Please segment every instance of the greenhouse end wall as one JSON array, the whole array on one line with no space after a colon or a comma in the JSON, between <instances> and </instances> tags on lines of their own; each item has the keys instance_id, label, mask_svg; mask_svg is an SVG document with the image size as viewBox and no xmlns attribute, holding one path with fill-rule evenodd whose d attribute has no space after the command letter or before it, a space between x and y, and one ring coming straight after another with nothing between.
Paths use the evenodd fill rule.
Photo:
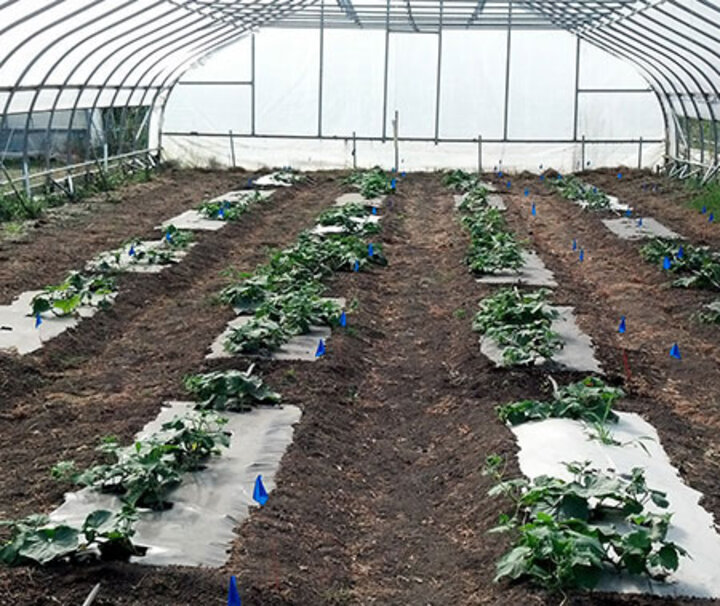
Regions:
<instances>
[{"instance_id":1,"label":"greenhouse end wall","mask_svg":"<svg viewBox=\"0 0 720 606\"><path fill-rule=\"evenodd\" d=\"M166 101L161 136L164 157L186 166L241 166L252 168L289 165L304 169L353 167L353 156L358 166L394 166L393 121L398 111L399 169L424 170L482 165L485 170L501 165L514 170L537 170L542 165L565 171L616 165L655 167L663 162L665 127L658 99L634 67L563 31L452 30L421 34L378 31L289 29L268 27L215 53L184 75Z\"/></svg>"}]
</instances>

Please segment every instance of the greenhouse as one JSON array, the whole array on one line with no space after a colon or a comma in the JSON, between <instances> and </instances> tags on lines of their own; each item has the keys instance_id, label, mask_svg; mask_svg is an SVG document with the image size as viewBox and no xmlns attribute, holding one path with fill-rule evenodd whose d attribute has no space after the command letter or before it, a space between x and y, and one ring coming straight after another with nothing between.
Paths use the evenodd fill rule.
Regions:
<instances>
[{"instance_id":1,"label":"greenhouse","mask_svg":"<svg viewBox=\"0 0 720 606\"><path fill-rule=\"evenodd\" d=\"M277 606L548 604L720 604L720 1L706 0L0 0L0 605Z\"/></svg>"}]
</instances>

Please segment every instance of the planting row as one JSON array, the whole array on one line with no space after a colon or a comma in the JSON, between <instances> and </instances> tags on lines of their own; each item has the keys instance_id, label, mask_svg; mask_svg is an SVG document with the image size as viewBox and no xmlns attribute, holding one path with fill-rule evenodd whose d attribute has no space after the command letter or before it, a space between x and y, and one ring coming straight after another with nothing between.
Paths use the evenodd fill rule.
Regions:
<instances>
[{"instance_id":1,"label":"planting row","mask_svg":"<svg viewBox=\"0 0 720 606\"><path fill-rule=\"evenodd\" d=\"M250 366L246 371L230 370L188 376L184 385L196 401L172 404L170 410L179 413L165 421L166 411L146 427L133 444L121 445L112 437L103 438L98 448L104 461L85 469L78 469L72 461L61 461L51 470L54 478L83 489L67 495L65 504L52 514L7 522L11 535L0 551L0 560L9 565L32 563L46 564L60 560L127 559L133 555L151 563L219 565L227 558L224 546L233 538L233 528L224 522L228 515L236 519L244 517L251 502L265 504L267 492L258 471L266 468L271 476L291 438L293 424L299 420L300 410L290 406L277 409L282 397L268 387ZM370 264L386 264L379 244L370 244L361 239L379 230L377 222L362 220L377 215L376 206L344 202L318 216L318 226L342 226L343 233L301 234L296 244L273 254L269 263L250 275L242 275L219 293L219 298L244 312L251 312L257 335L247 331L231 332L227 350L259 355L268 354L278 347L281 340L304 332L315 323L344 323L344 312L333 302L319 296L326 290L322 281L335 271L363 271Z\"/></svg>"},{"instance_id":2,"label":"planting row","mask_svg":"<svg viewBox=\"0 0 720 606\"><path fill-rule=\"evenodd\" d=\"M0 306L0 349L14 350L21 355L41 348L43 343L77 324L80 318L93 316L98 309L108 309L117 294L117 275L124 272L157 273L170 264L179 262L193 245L192 229L198 229L197 225L182 219L189 214L185 213L168 221L161 226L164 235L158 240L144 241L138 238L127 240L119 249L104 253L87 263L84 270L71 272L61 283L47 286L41 290L22 293L10 306ZM220 227L227 221L236 220L256 203L267 199L271 192L245 190L226 194L199 206L197 210L187 211ZM174 219L180 219L185 229L179 229Z\"/></svg>"},{"instance_id":3,"label":"planting row","mask_svg":"<svg viewBox=\"0 0 720 606\"><path fill-rule=\"evenodd\" d=\"M655 430L636 415L615 412L613 404L625 394L594 376L560 387L550 378L554 390L548 401L526 400L498 406L498 418L512 427L520 446L520 468L530 479L506 479L504 460L494 455L488 458L486 470L498 483L490 494L506 496L513 506L493 532L509 533L512 547L498 563L496 579L529 580L552 591L593 588L713 597L720 594L720 584L704 558L720 555L720 539L714 531L712 517L698 505L701 495L685 486L660 445ZM525 293L513 286L482 300L472 328L483 334L483 352L493 358L484 341L491 339L500 355L492 359L504 366L522 366L558 360L558 352L568 347L567 339L555 328L560 311L548 304L549 290ZM487 204L487 193L474 176L466 174L461 187L467 192L460 206L462 225L470 232L471 246L467 261L471 271L517 270L521 265L513 235ZM682 558L703 556L701 564ZM589 197L599 201L601 192L591 191ZM446 183L458 178L456 173L449 176ZM668 512L672 500L675 514ZM671 578L674 584L661 583ZM571 191L580 189L575 182ZM606 469L609 460L614 468Z\"/></svg>"}]
</instances>

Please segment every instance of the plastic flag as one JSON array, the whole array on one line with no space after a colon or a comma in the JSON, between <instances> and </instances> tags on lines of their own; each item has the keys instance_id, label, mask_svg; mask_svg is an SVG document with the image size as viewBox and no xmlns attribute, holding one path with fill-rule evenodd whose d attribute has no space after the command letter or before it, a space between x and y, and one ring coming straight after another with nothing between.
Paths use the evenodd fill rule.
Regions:
<instances>
[{"instance_id":1,"label":"plastic flag","mask_svg":"<svg viewBox=\"0 0 720 606\"><path fill-rule=\"evenodd\" d=\"M407 174L406 171L402 171L404 172L401 172L401 177L404 178L405 178Z\"/></svg>"},{"instance_id":2,"label":"plastic flag","mask_svg":"<svg viewBox=\"0 0 720 606\"><path fill-rule=\"evenodd\" d=\"M353 266L353 270L354 272L358 272L360 268L359 261L360 260L355 260L355 262Z\"/></svg>"},{"instance_id":3,"label":"plastic flag","mask_svg":"<svg viewBox=\"0 0 720 606\"><path fill-rule=\"evenodd\" d=\"M269 498L268 494L266 490L262 481L262 475L258 475L255 482L253 493L253 499L262 506L266 504Z\"/></svg>"},{"instance_id":4,"label":"plastic flag","mask_svg":"<svg viewBox=\"0 0 720 606\"><path fill-rule=\"evenodd\" d=\"M622 315L618 329L618 333L622 334L626 333L626 317Z\"/></svg>"},{"instance_id":5,"label":"plastic flag","mask_svg":"<svg viewBox=\"0 0 720 606\"><path fill-rule=\"evenodd\" d=\"M669 355L671 357L679 360L682 359L678 344L676 342L671 348Z\"/></svg>"},{"instance_id":6,"label":"plastic flag","mask_svg":"<svg viewBox=\"0 0 720 606\"><path fill-rule=\"evenodd\" d=\"M622 179L623 175L621 172L618 172L617 176L618 180Z\"/></svg>"},{"instance_id":7,"label":"plastic flag","mask_svg":"<svg viewBox=\"0 0 720 606\"><path fill-rule=\"evenodd\" d=\"M535 203L533 203L531 208L531 212L532 216L536 216L537 212Z\"/></svg>"},{"instance_id":8,"label":"plastic flag","mask_svg":"<svg viewBox=\"0 0 720 606\"><path fill-rule=\"evenodd\" d=\"M371 210L371 214L373 215L377 215L377 207L373 206Z\"/></svg>"},{"instance_id":9,"label":"plastic flag","mask_svg":"<svg viewBox=\"0 0 720 606\"><path fill-rule=\"evenodd\" d=\"M714 221L714 213L711 212L708 217L708 222L711 223Z\"/></svg>"},{"instance_id":10,"label":"plastic flag","mask_svg":"<svg viewBox=\"0 0 720 606\"><path fill-rule=\"evenodd\" d=\"M343 311L340 316L339 320L339 324L342 328L347 326L347 322L346 313L347 312Z\"/></svg>"},{"instance_id":11,"label":"plastic flag","mask_svg":"<svg viewBox=\"0 0 720 606\"><path fill-rule=\"evenodd\" d=\"M253 178L249 178L248 181L248 187L252 187L253 180L251 179Z\"/></svg>"},{"instance_id":12,"label":"plastic flag","mask_svg":"<svg viewBox=\"0 0 720 606\"><path fill-rule=\"evenodd\" d=\"M509 190L511 187L511 181L507 181L506 186Z\"/></svg>"},{"instance_id":13,"label":"plastic flag","mask_svg":"<svg viewBox=\"0 0 720 606\"><path fill-rule=\"evenodd\" d=\"M42 317L40 313L37 313L35 316L35 328L39 328L43 321Z\"/></svg>"},{"instance_id":14,"label":"plastic flag","mask_svg":"<svg viewBox=\"0 0 720 606\"><path fill-rule=\"evenodd\" d=\"M669 270L671 267L671 262L669 257L668 256L664 256L666 257L663 257L663 269L665 270Z\"/></svg>"},{"instance_id":15,"label":"plastic flag","mask_svg":"<svg viewBox=\"0 0 720 606\"><path fill-rule=\"evenodd\" d=\"M524 196L527 197L529 196L529 189L527 188L525 188L523 194L524 192Z\"/></svg>"},{"instance_id":16,"label":"plastic flag","mask_svg":"<svg viewBox=\"0 0 720 606\"><path fill-rule=\"evenodd\" d=\"M221 207L218 211L218 216L220 219L224 219L225 214L224 213L224 209L222 208Z\"/></svg>"},{"instance_id":17,"label":"plastic flag","mask_svg":"<svg viewBox=\"0 0 720 606\"><path fill-rule=\"evenodd\" d=\"M632 210L629 208L628 208L625 213L626 217L631 217L632 215Z\"/></svg>"},{"instance_id":18,"label":"plastic flag","mask_svg":"<svg viewBox=\"0 0 720 606\"><path fill-rule=\"evenodd\" d=\"M230 579L228 594L227 605L230 606L241 606L241 599L238 592L236 578L233 574Z\"/></svg>"},{"instance_id":19,"label":"plastic flag","mask_svg":"<svg viewBox=\"0 0 720 606\"><path fill-rule=\"evenodd\" d=\"M169 231L165 233L165 238L168 243L171 243L172 241L172 236L170 232Z\"/></svg>"},{"instance_id":20,"label":"plastic flag","mask_svg":"<svg viewBox=\"0 0 720 606\"><path fill-rule=\"evenodd\" d=\"M391 181L391 187L394 191L396 188L397 179L392 177Z\"/></svg>"},{"instance_id":21,"label":"plastic flag","mask_svg":"<svg viewBox=\"0 0 720 606\"><path fill-rule=\"evenodd\" d=\"M573 239L572 242L572 250L575 251L577 250L577 243L576 239Z\"/></svg>"},{"instance_id":22,"label":"plastic flag","mask_svg":"<svg viewBox=\"0 0 720 606\"><path fill-rule=\"evenodd\" d=\"M128 252L128 256L132 257L135 256L136 252L135 251L134 245L131 245L131 246Z\"/></svg>"},{"instance_id":23,"label":"plastic flag","mask_svg":"<svg viewBox=\"0 0 720 606\"><path fill-rule=\"evenodd\" d=\"M323 356L326 352L326 348L323 339L320 339L315 353L315 357L318 358Z\"/></svg>"},{"instance_id":24,"label":"plastic flag","mask_svg":"<svg viewBox=\"0 0 720 606\"><path fill-rule=\"evenodd\" d=\"M683 259L684 257L684 249L682 245L679 247L676 255L678 259Z\"/></svg>"},{"instance_id":25,"label":"plastic flag","mask_svg":"<svg viewBox=\"0 0 720 606\"><path fill-rule=\"evenodd\" d=\"M580 249L579 256L579 261L582 262L584 261L584 249Z\"/></svg>"},{"instance_id":26,"label":"plastic flag","mask_svg":"<svg viewBox=\"0 0 720 606\"><path fill-rule=\"evenodd\" d=\"M705 206L703 206L701 210L701 214L705 214L707 211L707 207Z\"/></svg>"},{"instance_id":27,"label":"plastic flag","mask_svg":"<svg viewBox=\"0 0 720 606\"><path fill-rule=\"evenodd\" d=\"M545 179L545 175L540 175L540 181L544 181Z\"/></svg>"},{"instance_id":28,"label":"plastic flag","mask_svg":"<svg viewBox=\"0 0 720 606\"><path fill-rule=\"evenodd\" d=\"M369 244L368 245L368 257L373 257L374 255L374 247L372 243L371 243Z\"/></svg>"},{"instance_id":29,"label":"plastic flag","mask_svg":"<svg viewBox=\"0 0 720 606\"><path fill-rule=\"evenodd\" d=\"M641 217L637 219L637 227L642 227L643 225L643 221L642 217Z\"/></svg>"}]
</instances>

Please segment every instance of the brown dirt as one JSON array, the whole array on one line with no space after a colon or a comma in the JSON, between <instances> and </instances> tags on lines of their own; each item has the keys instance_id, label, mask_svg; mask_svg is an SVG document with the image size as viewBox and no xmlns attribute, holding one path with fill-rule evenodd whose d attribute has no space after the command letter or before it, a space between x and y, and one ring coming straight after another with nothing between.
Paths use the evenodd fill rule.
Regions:
<instances>
[{"instance_id":1,"label":"brown dirt","mask_svg":"<svg viewBox=\"0 0 720 606\"><path fill-rule=\"evenodd\" d=\"M268 382L305 411L268 504L241 524L226 567L221 571L114 564L81 568L0 570L0 605L79 604L98 580L104 585L95 605L173 605L223 604L227 575L238 574L244 605L438 604L558 604L560 599L524 587L492 584L494 562L506 547L504 540L486 534L505 504L485 497L490 482L479 471L488 453L513 457L515 440L494 414L494 405L548 391L542 370L495 370L479 352L470 324L477 300L492 291L475 283L462 264L467 242L452 213L452 198L435 175L410 175L387 210L381 239L391 266L368 273L339 275L332 282L333 292L359 301L359 310L350 316L350 330L334 332L327 356L314 364L262 363ZM184 262L155 278L126 276L116 306L56 340L27 360L8 359L0 368L0 384L18 370L14 391L0 408L0 508L6 517L48 510L60 503L63 490L47 478L47 469L59 459L73 457L82 465L92 460L91 445L108 432L127 440L158 411L162 399L180 395L181 376L206 367L203 352L233 313L209 301L224 282L217 272L230 265L250 271L268 256L265 247L285 244L342 190L334 175L321 174L314 187L293 188L217 234L205 234ZM532 236L533 244L562 281L556 299L576 305L583 328L591 334L613 381L623 375L615 329L620 313L628 316L633 405L656 425L672 458L697 489L717 494L717 466L711 457L697 456L711 444L715 417L697 403L699 377L711 371L696 350L703 337L685 325L681 338L687 355L680 369L664 359L666 321L685 322L684 308L640 262L635 251L606 238L599 220L544 194L537 220L532 222L520 196L511 200L510 220L518 232ZM686 601L607 595L571 596L569 604L629 604L690 603ZM581 267L567 251L573 236L587 243L588 261ZM560 381L579 378L569 373L552 373ZM673 381L674 390L666 393L665 380Z\"/></svg>"}]
</instances>

